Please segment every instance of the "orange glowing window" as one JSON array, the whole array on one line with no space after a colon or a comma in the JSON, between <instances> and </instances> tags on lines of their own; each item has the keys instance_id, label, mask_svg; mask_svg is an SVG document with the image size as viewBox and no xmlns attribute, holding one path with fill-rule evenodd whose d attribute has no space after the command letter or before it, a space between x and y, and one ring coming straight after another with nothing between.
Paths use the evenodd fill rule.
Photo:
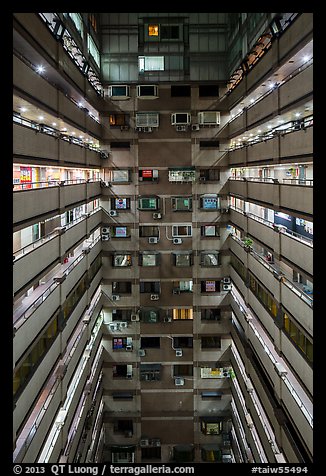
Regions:
<instances>
[{"instance_id":1,"label":"orange glowing window","mask_svg":"<svg viewBox=\"0 0 326 476\"><path fill-rule=\"evenodd\" d=\"M148 35L151 36L158 36L159 34L159 26L157 25L149 25L148 28Z\"/></svg>"}]
</instances>

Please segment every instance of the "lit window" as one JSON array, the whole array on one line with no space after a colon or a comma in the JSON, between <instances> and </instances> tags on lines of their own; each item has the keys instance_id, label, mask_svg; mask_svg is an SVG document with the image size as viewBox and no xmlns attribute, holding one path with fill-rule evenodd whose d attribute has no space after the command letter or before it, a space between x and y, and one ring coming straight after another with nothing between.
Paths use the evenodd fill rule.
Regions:
<instances>
[{"instance_id":1,"label":"lit window","mask_svg":"<svg viewBox=\"0 0 326 476\"><path fill-rule=\"evenodd\" d=\"M129 182L130 180L130 171L127 169L121 170L112 170L112 177L111 181L114 182Z\"/></svg>"},{"instance_id":2,"label":"lit window","mask_svg":"<svg viewBox=\"0 0 326 476\"><path fill-rule=\"evenodd\" d=\"M113 256L113 260L112 265L115 267L127 267L132 265L132 258L130 254L116 254Z\"/></svg>"},{"instance_id":3,"label":"lit window","mask_svg":"<svg viewBox=\"0 0 326 476\"><path fill-rule=\"evenodd\" d=\"M215 251L208 252L204 251L206 252L201 252L200 257L200 263L202 267L206 267L219 266L220 264L219 256L219 252Z\"/></svg>"},{"instance_id":4,"label":"lit window","mask_svg":"<svg viewBox=\"0 0 326 476\"><path fill-rule=\"evenodd\" d=\"M157 25L149 25L148 28L148 35L151 36L158 36L159 34L159 26Z\"/></svg>"},{"instance_id":5,"label":"lit window","mask_svg":"<svg viewBox=\"0 0 326 476\"><path fill-rule=\"evenodd\" d=\"M154 266L158 266L159 262L159 257L160 257L159 253L154 252L152 253L147 252L143 252L141 253L140 254L140 265L146 267Z\"/></svg>"},{"instance_id":6,"label":"lit window","mask_svg":"<svg viewBox=\"0 0 326 476\"><path fill-rule=\"evenodd\" d=\"M192 320L193 318L193 309L191 308L187 309L183 308L184 309L173 309L173 320Z\"/></svg>"},{"instance_id":7,"label":"lit window","mask_svg":"<svg viewBox=\"0 0 326 476\"><path fill-rule=\"evenodd\" d=\"M98 67L100 67L100 54L98 49L92 37L88 34L87 39L87 44L88 50L90 54L94 60Z\"/></svg>"},{"instance_id":8,"label":"lit window","mask_svg":"<svg viewBox=\"0 0 326 476\"><path fill-rule=\"evenodd\" d=\"M158 210L159 206L159 198L157 197L144 197L138 199L138 206L139 210Z\"/></svg>"},{"instance_id":9,"label":"lit window","mask_svg":"<svg viewBox=\"0 0 326 476\"><path fill-rule=\"evenodd\" d=\"M150 71L164 71L164 56L139 56L138 58L139 72Z\"/></svg>"},{"instance_id":10,"label":"lit window","mask_svg":"<svg viewBox=\"0 0 326 476\"><path fill-rule=\"evenodd\" d=\"M215 225L202 225L201 228L201 236L204 237L218 237L219 235L219 228Z\"/></svg>"},{"instance_id":11,"label":"lit window","mask_svg":"<svg viewBox=\"0 0 326 476\"><path fill-rule=\"evenodd\" d=\"M192 197L174 197L171 199L172 209L174 211L191 211L192 209Z\"/></svg>"}]
</instances>

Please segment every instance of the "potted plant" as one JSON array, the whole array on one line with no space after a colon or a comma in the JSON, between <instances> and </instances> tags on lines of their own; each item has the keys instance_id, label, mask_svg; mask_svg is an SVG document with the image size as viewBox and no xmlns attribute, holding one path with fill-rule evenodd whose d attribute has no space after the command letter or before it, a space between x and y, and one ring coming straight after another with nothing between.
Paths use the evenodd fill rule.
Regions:
<instances>
[{"instance_id":1,"label":"potted plant","mask_svg":"<svg viewBox=\"0 0 326 476\"><path fill-rule=\"evenodd\" d=\"M252 248L253 240L247 237L248 238L243 239L244 247L246 251L250 251Z\"/></svg>"}]
</instances>

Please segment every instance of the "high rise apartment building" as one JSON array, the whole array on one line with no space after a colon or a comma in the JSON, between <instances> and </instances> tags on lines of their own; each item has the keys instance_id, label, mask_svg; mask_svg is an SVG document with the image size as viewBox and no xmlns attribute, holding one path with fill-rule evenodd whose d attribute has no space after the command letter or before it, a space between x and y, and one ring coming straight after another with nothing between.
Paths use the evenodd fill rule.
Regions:
<instances>
[{"instance_id":1,"label":"high rise apartment building","mask_svg":"<svg viewBox=\"0 0 326 476\"><path fill-rule=\"evenodd\" d=\"M165 463L169 462L296 463L313 461L312 367L313 329L313 223L312 219L313 153L313 36L312 13L14 13L13 92L14 323L14 462L62 462Z\"/></svg>"}]
</instances>

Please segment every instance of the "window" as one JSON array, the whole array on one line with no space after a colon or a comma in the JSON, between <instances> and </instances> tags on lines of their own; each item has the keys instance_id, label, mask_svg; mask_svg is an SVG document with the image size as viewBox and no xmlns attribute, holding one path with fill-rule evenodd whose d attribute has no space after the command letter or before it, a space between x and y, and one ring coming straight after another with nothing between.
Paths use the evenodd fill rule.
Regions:
<instances>
[{"instance_id":1,"label":"window","mask_svg":"<svg viewBox=\"0 0 326 476\"><path fill-rule=\"evenodd\" d=\"M185 267L190 266L193 264L192 261L192 252L184 251L186 252L180 252L172 253L173 258L174 266L181 267Z\"/></svg>"},{"instance_id":2,"label":"window","mask_svg":"<svg viewBox=\"0 0 326 476\"><path fill-rule=\"evenodd\" d=\"M155 459L153 460L161 459L161 447L159 446L155 446L153 447L141 447L141 458L142 460Z\"/></svg>"},{"instance_id":3,"label":"window","mask_svg":"<svg viewBox=\"0 0 326 476\"><path fill-rule=\"evenodd\" d=\"M132 256L129 254L114 254L112 258L112 266L115 267L127 267L132 266Z\"/></svg>"},{"instance_id":4,"label":"window","mask_svg":"<svg viewBox=\"0 0 326 476\"><path fill-rule=\"evenodd\" d=\"M188 167L190 168L178 169L172 169L170 168L168 173L169 181L170 182L176 182L181 183L194 182L196 179L195 169L192 167Z\"/></svg>"},{"instance_id":5,"label":"window","mask_svg":"<svg viewBox=\"0 0 326 476\"><path fill-rule=\"evenodd\" d=\"M150 24L152 25L148 25L148 36L152 36L157 37L159 36L159 25L155 24L156 25Z\"/></svg>"},{"instance_id":6,"label":"window","mask_svg":"<svg viewBox=\"0 0 326 476\"><path fill-rule=\"evenodd\" d=\"M219 141L213 140L201 140L199 143L200 149L214 149L219 148Z\"/></svg>"},{"instance_id":7,"label":"window","mask_svg":"<svg viewBox=\"0 0 326 476\"><path fill-rule=\"evenodd\" d=\"M219 181L220 179L220 171L221 170L212 168L210 169L200 169L199 172L200 173L199 180L202 181Z\"/></svg>"},{"instance_id":8,"label":"window","mask_svg":"<svg viewBox=\"0 0 326 476\"><path fill-rule=\"evenodd\" d=\"M160 283L159 281L155 281L151 282L150 281L146 282L147 281L144 281L140 282L140 293L147 293L160 294Z\"/></svg>"},{"instance_id":9,"label":"window","mask_svg":"<svg viewBox=\"0 0 326 476\"><path fill-rule=\"evenodd\" d=\"M128 378L132 376L132 365L124 364L116 364L118 365L113 365L113 378Z\"/></svg>"},{"instance_id":10,"label":"window","mask_svg":"<svg viewBox=\"0 0 326 476\"><path fill-rule=\"evenodd\" d=\"M183 376L193 376L193 367L192 365L182 364L180 365L173 365L173 375L174 377Z\"/></svg>"},{"instance_id":11,"label":"window","mask_svg":"<svg viewBox=\"0 0 326 476\"><path fill-rule=\"evenodd\" d=\"M179 293L188 292L192 292L193 290L193 281L191 280L183 280L181 281L173 281L173 293Z\"/></svg>"},{"instance_id":12,"label":"window","mask_svg":"<svg viewBox=\"0 0 326 476\"><path fill-rule=\"evenodd\" d=\"M160 348L160 337L141 337L140 342L140 346L142 349L151 348Z\"/></svg>"},{"instance_id":13,"label":"window","mask_svg":"<svg viewBox=\"0 0 326 476\"><path fill-rule=\"evenodd\" d=\"M206 435L218 435L222 432L223 426L223 420L217 417L201 417L201 424L200 422L201 428L201 432Z\"/></svg>"},{"instance_id":14,"label":"window","mask_svg":"<svg viewBox=\"0 0 326 476\"><path fill-rule=\"evenodd\" d=\"M164 71L164 56L139 56L138 59L138 66L139 72L152 71Z\"/></svg>"},{"instance_id":15,"label":"window","mask_svg":"<svg viewBox=\"0 0 326 476\"><path fill-rule=\"evenodd\" d=\"M112 395L113 400L133 400L134 394L131 392L125 391L127 392L113 392Z\"/></svg>"},{"instance_id":16,"label":"window","mask_svg":"<svg viewBox=\"0 0 326 476\"><path fill-rule=\"evenodd\" d=\"M131 281L122 281L118 282L112 282L112 290L113 294L131 294L132 290L132 285Z\"/></svg>"},{"instance_id":17,"label":"window","mask_svg":"<svg viewBox=\"0 0 326 476\"><path fill-rule=\"evenodd\" d=\"M173 315L172 313L173 320L192 320L193 318L193 310L192 308L188 309L185 308L181 309L173 309Z\"/></svg>"},{"instance_id":18,"label":"window","mask_svg":"<svg viewBox=\"0 0 326 476\"><path fill-rule=\"evenodd\" d=\"M191 95L191 89L190 85L171 85L171 97L190 97Z\"/></svg>"},{"instance_id":19,"label":"window","mask_svg":"<svg viewBox=\"0 0 326 476\"><path fill-rule=\"evenodd\" d=\"M313 344L310 339L301 330L299 326L295 323L294 319L287 314L284 310L282 310L283 318L283 328L285 332L293 343L299 348L301 352L304 356L307 361L312 365L313 361Z\"/></svg>"},{"instance_id":20,"label":"window","mask_svg":"<svg viewBox=\"0 0 326 476\"><path fill-rule=\"evenodd\" d=\"M113 226L110 228L111 232L111 238L125 238L130 237L130 228L126 226Z\"/></svg>"},{"instance_id":21,"label":"window","mask_svg":"<svg viewBox=\"0 0 326 476\"><path fill-rule=\"evenodd\" d=\"M173 197L171 198L171 202L172 210L175 211L191 211L192 209L192 197Z\"/></svg>"},{"instance_id":22,"label":"window","mask_svg":"<svg viewBox=\"0 0 326 476\"><path fill-rule=\"evenodd\" d=\"M112 321L131 321L131 316L132 310L130 309L123 309L113 308L112 311ZM123 293L125 291L119 291Z\"/></svg>"},{"instance_id":23,"label":"window","mask_svg":"<svg viewBox=\"0 0 326 476\"><path fill-rule=\"evenodd\" d=\"M211 349L209 348L220 349L221 347L221 337L219 336L213 336L209 335L211 336L205 336L201 337L201 348L204 349Z\"/></svg>"},{"instance_id":24,"label":"window","mask_svg":"<svg viewBox=\"0 0 326 476\"><path fill-rule=\"evenodd\" d=\"M201 320L212 321L219 321L221 318L221 309L217 308L207 308L205 309L201 309Z\"/></svg>"},{"instance_id":25,"label":"window","mask_svg":"<svg viewBox=\"0 0 326 476\"><path fill-rule=\"evenodd\" d=\"M139 170L139 181L148 182L158 181L158 178L159 174L157 169L143 169Z\"/></svg>"},{"instance_id":26,"label":"window","mask_svg":"<svg viewBox=\"0 0 326 476\"><path fill-rule=\"evenodd\" d=\"M147 267L154 266L158 266L160 262L160 254L156 252L140 252L139 257L139 265L142 266Z\"/></svg>"},{"instance_id":27,"label":"window","mask_svg":"<svg viewBox=\"0 0 326 476\"><path fill-rule=\"evenodd\" d=\"M192 225L173 225L172 228L172 237L191 237L192 235Z\"/></svg>"},{"instance_id":28,"label":"window","mask_svg":"<svg viewBox=\"0 0 326 476\"><path fill-rule=\"evenodd\" d=\"M202 225L201 228L201 236L206 238L209 237L218 237L220 236L219 231L220 231L218 226L209 224L210 225Z\"/></svg>"},{"instance_id":29,"label":"window","mask_svg":"<svg viewBox=\"0 0 326 476\"><path fill-rule=\"evenodd\" d=\"M111 128L119 128L125 126L129 126L129 115L127 114L118 114L114 113L109 115L109 124Z\"/></svg>"},{"instance_id":30,"label":"window","mask_svg":"<svg viewBox=\"0 0 326 476\"><path fill-rule=\"evenodd\" d=\"M158 210L160 201L159 197L143 197L138 199L138 209L141 210Z\"/></svg>"},{"instance_id":31,"label":"window","mask_svg":"<svg viewBox=\"0 0 326 476\"><path fill-rule=\"evenodd\" d=\"M112 463L134 463L135 459L135 446L129 447L129 448L124 445L125 446L118 447L120 446L111 447L112 461Z\"/></svg>"},{"instance_id":32,"label":"window","mask_svg":"<svg viewBox=\"0 0 326 476\"><path fill-rule=\"evenodd\" d=\"M94 60L98 67L100 67L100 54L98 49L92 37L88 33L87 38L87 47L90 54Z\"/></svg>"},{"instance_id":33,"label":"window","mask_svg":"<svg viewBox=\"0 0 326 476\"><path fill-rule=\"evenodd\" d=\"M179 336L173 338L173 347L176 348L192 348L193 346L193 337L187 337Z\"/></svg>"},{"instance_id":34,"label":"window","mask_svg":"<svg viewBox=\"0 0 326 476\"><path fill-rule=\"evenodd\" d=\"M140 380L143 381L159 381L161 376L161 364L140 364Z\"/></svg>"},{"instance_id":35,"label":"window","mask_svg":"<svg viewBox=\"0 0 326 476\"><path fill-rule=\"evenodd\" d=\"M203 267L209 267L218 266L221 264L220 261L220 255L218 251L204 251L200 252L200 265Z\"/></svg>"},{"instance_id":36,"label":"window","mask_svg":"<svg viewBox=\"0 0 326 476\"><path fill-rule=\"evenodd\" d=\"M219 202L219 197L216 196L218 195L204 195L200 197L200 208L204 210L216 210L220 207Z\"/></svg>"},{"instance_id":37,"label":"window","mask_svg":"<svg viewBox=\"0 0 326 476\"><path fill-rule=\"evenodd\" d=\"M212 280L203 280L205 281L201 281L201 293L205 293L220 292L220 281Z\"/></svg>"},{"instance_id":38,"label":"window","mask_svg":"<svg viewBox=\"0 0 326 476\"><path fill-rule=\"evenodd\" d=\"M199 97L218 97L219 95L219 89L218 85L199 85Z\"/></svg>"},{"instance_id":39,"label":"window","mask_svg":"<svg viewBox=\"0 0 326 476\"><path fill-rule=\"evenodd\" d=\"M111 149L130 149L130 142L128 141L111 141L110 144Z\"/></svg>"},{"instance_id":40,"label":"window","mask_svg":"<svg viewBox=\"0 0 326 476\"><path fill-rule=\"evenodd\" d=\"M132 337L114 337L112 341L112 349L115 350L132 350Z\"/></svg>"},{"instance_id":41,"label":"window","mask_svg":"<svg viewBox=\"0 0 326 476\"><path fill-rule=\"evenodd\" d=\"M142 308L141 313L141 318L142 322L150 323L154 323L159 322L159 310L157 309L146 309Z\"/></svg>"},{"instance_id":42,"label":"window","mask_svg":"<svg viewBox=\"0 0 326 476\"><path fill-rule=\"evenodd\" d=\"M130 209L130 198L111 198L111 209L116 210L125 210Z\"/></svg>"},{"instance_id":43,"label":"window","mask_svg":"<svg viewBox=\"0 0 326 476\"><path fill-rule=\"evenodd\" d=\"M112 170L111 173L111 181L115 183L126 183L130 182L130 170L128 169L120 169L118 170Z\"/></svg>"},{"instance_id":44,"label":"window","mask_svg":"<svg viewBox=\"0 0 326 476\"><path fill-rule=\"evenodd\" d=\"M81 15L78 13L68 13L68 15L71 19L78 32L82 37L83 34L83 23Z\"/></svg>"},{"instance_id":45,"label":"window","mask_svg":"<svg viewBox=\"0 0 326 476\"><path fill-rule=\"evenodd\" d=\"M140 226L139 229L139 236L142 237L159 237L160 235L158 226Z\"/></svg>"},{"instance_id":46,"label":"window","mask_svg":"<svg viewBox=\"0 0 326 476\"><path fill-rule=\"evenodd\" d=\"M159 113L155 112L139 112L137 113L136 114L136 127L158 127L159 125Z\"/></svg>"},{"instance_id":47,"label":"window","mask_svg":"<svg viewBox=\"0 0 326 476\"><path fill-rule=\"evenodd\" d=\"M113 433L123 433L127 435L125 436L132 436L133 432L133 422L132 420L124 419L122 420L115 420L113 426Z\"/></svg>"}]
</instances>

